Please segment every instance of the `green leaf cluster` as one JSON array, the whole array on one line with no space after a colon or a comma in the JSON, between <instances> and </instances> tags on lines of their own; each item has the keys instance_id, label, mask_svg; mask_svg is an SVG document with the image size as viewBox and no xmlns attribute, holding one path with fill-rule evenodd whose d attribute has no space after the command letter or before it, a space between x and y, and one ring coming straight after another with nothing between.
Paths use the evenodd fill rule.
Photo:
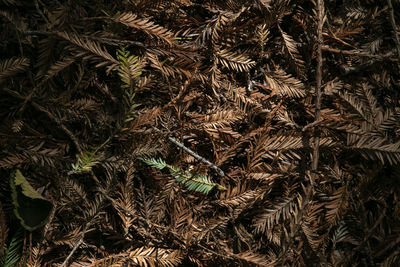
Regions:
<instances>
[{"instance_id":1,"label":"green leaf cluster","mask_svg":"<svg viewBox=\"0 0 400 267\"><path fill-rule=\"evenodd\" d=\"M151 167L161 170L165 168L169 170L171 175L175 178L177 182L184 184L188 190L198 192L205 194L208 194L213 188L217 188L219 190L225 190L227 189L223 186L213 182L211 180L207 175L201 174L193 174L187 170L183 170L178 166L171 165L167 164L164 160L151 158L149 159L141 158L141 160Z\"/></svg>"}]
</instances>

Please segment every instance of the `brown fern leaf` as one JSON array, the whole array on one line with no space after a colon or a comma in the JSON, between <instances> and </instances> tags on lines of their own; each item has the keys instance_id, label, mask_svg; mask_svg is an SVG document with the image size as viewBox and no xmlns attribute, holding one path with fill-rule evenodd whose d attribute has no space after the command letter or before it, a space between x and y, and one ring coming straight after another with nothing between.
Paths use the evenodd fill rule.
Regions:
<instances>
[{"instance_id":1,"label":"brown fern leaf","mask_svg":"<svg viewBox=\"0 0 400 267\"><path fill-rule=\"evenodd\" d=\"M255 233L264 233L268 229L272 229L272 227L280 222L280 219L285 220L293 216L297 213L299 202L300 196L296 197L292 197L284 198L281 202L274 205L268 209L264 209L262 214L257 215L254 219L253 224L255 228Z\"/></svg>"},{"instance_id":2,"label":"brown fern leaf","mask_svg":"<svg viewBox=\"0 0 400 267\"><path fill-rule=\"evenodd\" d=\"M78 35L74 33L61 32L57 32L57 36L58 36L70 42L80 48L81 52L74 55L77 57L83 56L83 59L91 59L95 58L98 62L95 67L100 67L108 65L107 70L108 73L118 68L119 62L114 58L102 47L96 42L89 40L86 38L82 38Z\"/></svg>"},{"instance_id":3,"label":"brown fern leaf","mask_svg":"<svg viewBox=\"0 0 400 267\"><path fill-rule=\"evenodd\" d=\"M0 82L4 81L6 78L14 75L21 72L25 71L29 66L29 59L27 58L11 58L4 60L0 61Z\"/></svg>"},{"instance_id":4,"label":"brown fern leaf","mask_svg":"<svg viewBox=\"0 0 400 267\"><path fill-rule=\"evenodd\" d=\"M286 33L279 27L278 27L280 31L282 37L285 50L286 54L291 61L294 68L297 74L301 77L305 77L305 64L303 60L302 59L297 47L297 44L290 35Z\"/></svg>"},{"instance_id":5,"label":"brown fern leaf","mask_svg":"<svg viewBox=\"0 0 400 267\"><path fill-rule=\"evenodd\" d=\"M265 77L266 85L273 93L282 96L288 96L294 98L300 98L305 96L305 88L303 83L299 80L294 78L289 74L286 73L282 70L278 70L274 72L265 73Z\"/></svg>"},{"instance_id":6,"label":"brown fern leaf","mask_svg":"<svg viewBox=\"0 0 400 267\"><path fill-rule=\"evenodd\" d=\"M233 89L229 84L228 91L230 94L230 96L236 105L237 108L244 114L248 114L249 117L252 116L263 114L267 114L268 112L260 103L252 98L247 96L246 93L245 88L241 87Z\"/></svg>"},{"instance_id":7,"label":"brown fern leaf","mask_svg":"<svg viewBox=\"0 0 400 267\"><path fill-rule=\"evenodd\" d=\"M220 41L221 37L221 33L223 33L224 27L226 27L230 20L230 16L232 16L232 12L221 12L218 16L207 21L207 24L205 25L203 30L199 33L197 38L196 41L197 45L203 45L211 38L212 44L216 44Z\"/></svg>"},{"instance_id":8,"label":"brown fern leaf","mask_svg":"<svg viewBox=\"0 0 400 267\"><path fill-rule=\"evenodd\" d=\"M142 110L142 111L137 118L132 121L131 122L127 127L127 128L122 129L122 131L133 131L138 130L141 126L145 125L152 124L157 117L161 112L161 109L158 107L152 107L154 108L145 110L147 109Z\"/></svg>"},{"instance_id":9,"label":"brown fern leaf","mask_svg":"<svg viewBox=\"0 0 400 267\"><path fill-rule=\"evenodd\" d=\"M360 100L362 104L361 104L363 108L365 115L368 119L368 121L374 122L373 123L373 125L376 125L377 119L379 115L383 113L382 108L377 106L377 101L375 97L373 96L372 91L372 86L366 83L362 83L360 87L357 88L356 93Z\"/></svg>"},{"instance_id":10,"label":"brown fern leaf","mask_svg":"<svg viewBox=\"0 0 400 267\"><path fill-rule=\"evenodd\" d=\"M346 186L341 186L343 187L338 188L332 195L326 198L326 202L327 201L324 205L325 209L327 210L326 215L326 220L331 224L335 224L339 223L340 217L341 215L347 207L347 191Z\"/></svg>"},{"instance_id":11,"label":"brown fern leaf","mask_svg":"<svg viewBox=\"0 0 400 267\"><path fill-rule=\"evenodd\" d=\"M323 90L325 95L332 95L338 93L343 87L343 82L335 78L335 79L330 81L326 83Z\"/></svg>"},{"instance_id":12,"label":"brown fern leaf","mask_svg":"<svg viewBox=\"0 0 400 267\"><path fill-rule=\"evenodd\" d=\"M171 45L176 43L175 37L173 33L167 29L151 21L147 18L138 18L137 15L130 12L125 12L114 16L114 20L127 26L133 28L140 30L148 34L158 38L166 42Z\"/></svg>"},{"instance_id":13,"label":"brown fern leaf","mask_svg":"<svg viewBox=\"0 0 400 267\"><path fill-rule=\"evenodd\" d=\"M358 97L353 94L346 91L342 92L344 93L339 92L339 97L340 97L350 105L358 114L363 120L369 122L369 119L365 112L363 108L363 104L358 98Z\"/></svg>"},{"instance_id":14,"label":"brown fern leaf","mask_svg":"<svg viewBox=\"0 0 400 267\"><path fill-rule=\"evenodd\" d=\"M173 250L173 251L160 248L153 248L151 247L149 248L142 247L128 253L127 257L131 263L136 264L140 266L161 266L170 267L177 266L182 260L182 255L181 251L177 250Z\"/></svg>"},{"instance_id":15,"label":"brown fern leaf","mask_svg":"<svg viewBox=\"0 0 400 267\"><path fill-rule=\"evenodd\" d=\"M283 177L283 176L284 175L275 173L261 172L249 172L247 178L248 176L248 179L260 180L264 181L273 182L275 179Z\"/></svg>"},{"instance_id":16,"label":"brown fern leaf","mask_svg":"<svg viewBox=\"0 0 400 267\"><path fill-rule=\"evenodd\" d=\"M247 204L247 203L255 201L257 199L262 199L266 191L262 188L254 190L249 190L246 185L247 184L238 184L237 186L233 187L229 186L226 191L222 193L219 200L215 202L218 205L233 208L237 206L242 206Z\"/></svg>"},{"instance_id":17,"label":"brown fern leaf","mask_svg":"<svg viewBox=\"0 0 400 267\"><path fill-rule=\"evenodd\" d=\"M70 66L71 65L76 61L76 58L74 57L66 57L58 61L51 65L46 74L43 81L46 81L52 78L59 73Z\"/></svg>"},{"instance_id":18,"label":"brown fern leaf","mask_svg":"<svg viewBox=\"0 0 400 267\"><path fill-rule=\"evenodd\" d=\"M128 211L134 214L137 212L134 206L135 200L135 196L133 184L133 176L132 169L129 169L126 175L126 179L125 183L119 185L118 198L115 200L119 207L121 207L117 209L118 214L121 220L122 224L123 233L125 238L130 239L131 237L129 234L130 227L133 226L135 219L131 216L125 211ZM121 210L122 207L124 210Z\"/></svg>"},{"instance_id":19,"label":"brown fern leaf","mask_svg":"<svg viewBox=\"0 0 400 267\"><path fill-rule=\"evenodd\" d=\"M203 116L205 117L201 118L202 124L205 128L219 128L232 125L234 123L239 121L243 119L243 114L235 111L233 110L218 110L220 111L216 111L214 114Z\"/></svg>"},{"instance_id":20,"label":"brown fern leaf","mask_svg":"<svg viewBox=\"0 0 400 267\"><path fill-rule=\"evenodd\" d=\"M218 63L229 69L234 70L240 72L248 72L255 64L256 63L244 55L238 54L227 49L223 49L221 50L216 52L216 59L217 63Z\"/></svg>"},{"instance_id":21,"label":"brown fern leaf","mask_svg":"<svg viewBox=\"0 0 400 267\"><path fill-rule=\"evenodd\" d=\"M320 229L321 227L317 224L319 217L321 217L323 211L322 206L324 205L320 204L310 203L312 204L307 205L307 209L304 213L303 219L303 223L301 224L301 228L306 237L308 242L315 252L326 237L320 233Z\"/></svg>"},{"instance_id":22,"label":"brown fern leaf","mask_svg":"<svg viewBox=\"0 0 400 267\"><path fill-rule=\"evenodd\" d=\"M211 38L212 42L216 44L220 40L221 36L220 35L223 30L223 29L229 22L232 15L232 13L228 12L221 12L218 16L213 22L214 22L214 24L211 28ZM206 27L206 31L204 31L203 35L207 32L207 28Z\"/></svg>"},{"instance_id":23,"label":"brown fern leaf","mask_svg":"<svg viewBox=\"0 0 400 267\"><path fill-rule=\"evenodd\" d=\"M160 61L157 55L153 54L147 54L147 58L150 62L150 66L160 71L163 76L167 79L172 78L181 78L185 77L190 79L196 71L197 67L196 63L190 60L181 58L180 59L176 59L171 62L167 59Z\"/></svg>"},{"instance_id":24,"label":"brown fern leaf","mask_svg":"<svg viewBox=\"0 0 400 267\"><path fill-rule=\"evenodd\" d=\"M353 134L349 134L347 141L347 148L357 151L364 157L371 160L379 160L382 164L389 163L390 165L394 165L400 163L400 142L391 143L385 138L377 136L365 135L361 136Z\"/></svg>"},{"instance_id":25,"label":"brown fern leaf","mask_svg":"<svg viewBox=\"0 0 400 267\"><path fill-rule=\"evenodd\" d=\"M273 257L269 257L271 258L267 260L267 258L263 255L255 253L251 251L246 251L238 254L234 254L228 251L228 255L229 255L241 261L257 266L267 267L271 267L276 266L276 261Z\"/></svg>"},{"instance_id":26,"label":"brown fern leaf","mask_svg":"<svg viewBox=\"0 0 400 267\"><path fill-rule=\"evenodd\" d=\"M39 267L43 266L40 253L41 253L39 244L38 246L33 247L30 252L30 255L26 263L26 266L29 267Z\"/></svg>"}]
</instances>

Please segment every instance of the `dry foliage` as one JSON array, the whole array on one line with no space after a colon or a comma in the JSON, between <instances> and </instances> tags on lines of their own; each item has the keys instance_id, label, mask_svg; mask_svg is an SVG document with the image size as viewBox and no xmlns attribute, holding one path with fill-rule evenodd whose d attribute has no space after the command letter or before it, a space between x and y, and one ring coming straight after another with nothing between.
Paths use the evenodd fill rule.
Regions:
<instances>
[{"instance_id":1,"label":"dry foliage","mask_svg":"<svg viewBox=\"0 0 400 267\"><path fill-rule=\"evenodd\" d=\"M400 1L329 1L305 0L197 1L193 0L147 1L28 1L0 0L0 258L4 262L13 248L19 265L36 266L348 266L400 266L400 74L398 35L400 31ZM53 214L45 227L32 233L18 234L19 222L14 216L8 177L16 167L21 170L34 188L54 204ZM150 158L163 159L170 171L145 164ZM213 186L205 189L194 183L203 181Z\"/></svg>"}]
</instances>

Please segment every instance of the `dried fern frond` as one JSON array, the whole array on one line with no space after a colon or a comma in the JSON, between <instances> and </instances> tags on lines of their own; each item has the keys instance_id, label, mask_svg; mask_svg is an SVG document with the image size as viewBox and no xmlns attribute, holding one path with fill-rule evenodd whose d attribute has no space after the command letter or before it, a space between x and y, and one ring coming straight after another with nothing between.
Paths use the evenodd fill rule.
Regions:
<instances>
[{"instance_id":1,"label":"dried fern frond","mask_svg":"<svg viewBox=\"0 0 400 267\"><path fill-rule=\"evenodd\" d=\"M327 211L326 214L326 220L331 224L336 224L340 221L340 217L341 215L347 207L347 195L347 190L345 186L343 186L339 188L328 197L326 198L326 202L324 205Z\"/></svg>"},{"instance_id":2,"label":"dried fern frond","mask_svg":"<svg viewBox=\"0 0 400 267\"><path fill-rule=\"evenodd\" d=\"M14 75L18 73L23 72L29 67L29 59L27 58L11 58L4 60L0 61L0 82L4 81L6 78Z\"/></svg>"},{"instance_id":3,"label":"dried fern frond","mask_svg":"<svg viewBox=\"0 0 400 267\"><path fill-rule=\"evenodd\" d=\"M283 41L285 52L285 53L288 57L292 63L292 65L294 68L297 74L298 74L302 77L304 77L305 66L297 47L297 44L291 36L283 31L280 27L278 27L281 33L281 34Z\"/></svg>"},{"instance_id":4,"label":"dried fern frond","mask_svg":"<svg viewBox=\"0 0 400 267\"><path fill-rule=\"evenodd\" d=\"M347 102L354 110L358 112L358 116L359 114L365 121L369 121L369 119L365 113L364 111L362 102L360 101L358 97L357 97L353 94L346 91L338 94L341 98Z\"/></svg>"},{"instance_id":5,"label":"dried fern frond","mask_svg":"<svg viewBox=\"0 0 400 267\"><path fill-rule=\"evenodd\" d=\"M194 61L187 59L182 58L171 60L167 58L161 62L156 55L152 54L147 54L147 58L150 62L150 66L160 71L163 76L167 79L174 78L185 78L183 77L189 78L193 77L194 73L197 72L197 65Z\"/></svg>"},{"instance_id":6,"label":"dried fern frond","mask_svg":"<svg viewBox=\"0 0 400 267\"><path fill-rule=\"evenodd\" d=\"M123 12L125 13L117 14L114 18L115 21L123 24L129 27L137 29L143 31L148 34L158 38L164 41L170 45L176 43L173 33L167 29L153 22L148 18L138 18L136 14L129 12Z\"/></svg>"},{"instance_id":7,"label":"dried fern frond","mask_svg":"<svg viewBox=\"0 0 400 267\"><path fill-rule=\"evenodd\" d=\"M229 255L239 260L256 266L271 267L276 266L276 261L275 259L271 257L272 259L267 259L264 255L255 253L251 251L246 251L238 254L229 253Z\"/></svg>"},{"instance_id":8,"label":"dried fern frond","mask_svg":"<svg viewBox=\"0 0 400 267\"><path fill-rule=\"evenodd\" d=\"M276 70L278 71L265 73L266 86L275 94L283 96L288 96L294 98L300 98L305 96L305 88L303 83L299 80L286 73L282 70Z\"/></svg>"},{"instance_id":9,"label":"dried fern frond","mask_svg":"<svg viewBox=\"0 0 400 267\"><path fill-rule=\"evenodd\" d=\"M244 55L233 52L227 49L223 49L221 50L216 52L216 57L217 63L218 63L226 67L226 68L234 70L240 72L248 72L255 64L256 63L249 58Z\"/></svg>"},{"instance_id":10,"label":"dried fern frond","mask_svg":"<svg viewBox=\"0 0 400 267\"><path fill-rule=\"evenodd\" d=\"M325 239L325 235L321 234L320 228L322 228L320 226L315 224L314 222L318 220L322 215L323 211L322 206L322 204L317 204L312 202L311 204L307 205L307 209L304 213L304 219L302 225L301 223L301 228L303 232L306 237L308 242L313 249L315 251L316 251Z\"/></svg>"},{"instance_id":11,"label":"dried fern frond","mask_svg":"<svg viewBox=\"0 0 400 267\"><path fill-rule=\"evenodd\" d=\"M238 184L237 186L233 187L227 187L227 191L223 192L220 197L220 200L216 201L216 204L222 206L233 208L237 206L241 206L245 205L250 202L254 201L258 199L262 199L265 193L265 189L248 190L245 184Z\"/></svg>"},{"instance_id":12,"label":"dried fern frond","mask_svg":"<svg viewBox=\"0 0 400 267\"><path fill-rule=\"evenodd\" d=\"M72 65L76 60L76 58L74 57L65 57L60 60L59 60L50 66L45 76L43 81L46 81L52 78L65 69Z\"/></svg>"},{"instance_id":13,"label":"dried fern frond","mask_svg":"<svg viewBox=\"0 0 400 267\"><path fill-rule=\"evenodd\" d=\"M347 143L347 148L357 151L364 157L371 160L379 160L382 164L389 163L390 165L394 165L400 163L400 142L392 143L386 139L381 137L368 135L360 136L349 133Z\"/></svg>"},{"instance_id":14,"label":"dried fern frond","mask_svg":"<svg viewBox=\"0 0 400 267\"><path fill-rule=\"evenodd\" d=\"M204 116L201 120L204 127L209 128L218 128L222 127L229 126L234 123L239 121L243 118L243 114L236 112L233 110L222 110L218 111L213 114Z\"/></svg>"},{"instance_id":15,"label":"dried fern frond","mask_svg":"<svg viewBox=\"0 0 400 267\"><path fill-rule=\"evenodd\" d=\"M254 219L253 224L255 228L255 233L264 233L268 229L272 229L273 226L280 223L280 219L285 220L293 216L297 213L298 207L301 200L301 196L300 195L296 197L290 197L282 199L282 201L274 205L270 208L263 210L263 213L257 215Z\"/></svg>"},{"instance_id":16,"label":"dried fern frond","mask_svg":"<svg viewBox=\"0 0 400 267\"><path fill-rule=\"evenodd\" d=\"M160 248L148 248L143 247L136 249L128 254L127 257L129 261L140 266L155 266L170 267L177 266L182 260L182 253L178 250L173 250L173 251Z\"/></svg>"},{"instance_id":17,"label":"dried fern frond","mask_svg":"<svg viewBox=\"0 0 400 267\"><path fill-rule=\"evenodd\" d=\"M105 48L101 47L101 45L94 41L89 40L81 37L77 34L73 33L61 32L57 32L57 36L62 38L78 47L82 51L74 55L77 57L83 57L83 59L94 59L99 62L94 67L100 67L108 65L107 72L111 72L112 70L116 69L119 64L119 62L109 54Z\"/></svg>"}]
</instances>

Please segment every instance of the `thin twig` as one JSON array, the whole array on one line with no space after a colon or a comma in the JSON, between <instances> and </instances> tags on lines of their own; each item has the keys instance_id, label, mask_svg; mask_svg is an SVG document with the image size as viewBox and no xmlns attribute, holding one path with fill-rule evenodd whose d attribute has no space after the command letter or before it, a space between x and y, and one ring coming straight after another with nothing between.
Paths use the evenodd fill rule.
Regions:
<instances>
[{"instance_id":1,"label":"thin twig","mask_svg":"<svg viewBox=\"0 0 400 267\"><path fill-rule=\"evenodd\" d=\"M390 21L392 26L394 38L395 44L396 44L397 52L399 58L400 60L400 41L399 37L397 33L397 24L396 26L394 11L391 0L387 0L389 9L390 17Z\"/></svg>"},{"instance_id":2,"label":"thin twig","mask_svg":"<svg viewBox=\"0 0 400 267\"><path fill-rule=\"evenodd\" d=\"M68 264L71 258L74 254L75 252L80 246L83 243L84 235L83 233L82 236L75 244L72 250L71 250L69 254L61 265L60 267L64 267L68 266Z\"/></svg>"},{"instance_id":3,"label":"thin twig","mask_svg":"<svg viewBox=\"0 0 400 267\"><path fill-rule=\"evenodd\" d=\"M297 216L299 218L299 222L295 226L292 232L291 238L285 248L280 255L278 261L282 265L284 265L284 260L287 255L287 251L292 245L294 241L294 238L300 230L301 222L300 220L302 219L305 212L310 203L314 189L315 181L314 183L317 174L319 159L319 143L320 145L319 129L316 127L321 119L321 102L322 94L321 90L322 84L322 43L323 45L322 33L324 21L324 11L323 0L318 0L317 5L318 16L317 35L317 62L316 79L317 85L316 84L315 112L314 138L313 155L311 169L311 173L308 175L310 183L307 187L304 188L304 193L305 197L301 202ZM326 262L327 260L321 259L322 262Z\"/></svg>"},{"instance_id":4,"label":"thin twig","mask_svg":"<svg viewBox=\"0 0 400 267\"><path fill-rule=\"evenodd\" d=\"M145 46L142 42L130 40L126 40L120 39L101 37L97 37L88 35L80 35L80 37L96 40L111 44L118 44L116 45L125 44L134 45L136 46L145 47ZM58 32L54 31L24 31L23 33L27 35L47 35L45 36L57 35Z\"/></svg>"},{"instance_id":5,"label":"thin twig","mask_svg":"<svg viewBox=\"0 0 400 267\"><path fill-rule=\"evenodd\" d=\"M384 59L386 58L394 55L395 49L392 51L383 55L377 55L360 51L361 50L345 50L329 47L331 46L326 45L322 45L321 49L328 52L340 54L347 55L357 56L374 58L379 59Z\"/></svg>"},{"instance_id":6,"label":"thin twig","mask_svg":"<svg viewBox=\"0 0 400 267\"><path fill-rule=\"evenodd\" d=\"M225 173L217 166L211 162L185 146L174 138L170 136L168 136L167 139L172 143L192 156L197 160L206 164L216 171L221 177L225 177ZM153 126L152 125L152 129L159 133L161 133L163 132L159 129Z\"/></svg>"},{"instance_id":7,"label":"thin twig","mask_svg":"<svg viewBox=\"0 0 400 267\"><path fill-rule=\"evenodd\" d=\"M322 35L324 15L324 8L322 0L318 0L317 6L318 10L318 16L317 39L317 61L316 80L317 84L316 85L315 112L315 121L317 122L321 120L321 102L322 94L321 90L322 82L322 48L323 42ZM318 169L319 157L320 134L318 128L316 128L315 135L313 152L311 181L313 185L315 179L316 173Z\"/></svg>"}]
</instances>

